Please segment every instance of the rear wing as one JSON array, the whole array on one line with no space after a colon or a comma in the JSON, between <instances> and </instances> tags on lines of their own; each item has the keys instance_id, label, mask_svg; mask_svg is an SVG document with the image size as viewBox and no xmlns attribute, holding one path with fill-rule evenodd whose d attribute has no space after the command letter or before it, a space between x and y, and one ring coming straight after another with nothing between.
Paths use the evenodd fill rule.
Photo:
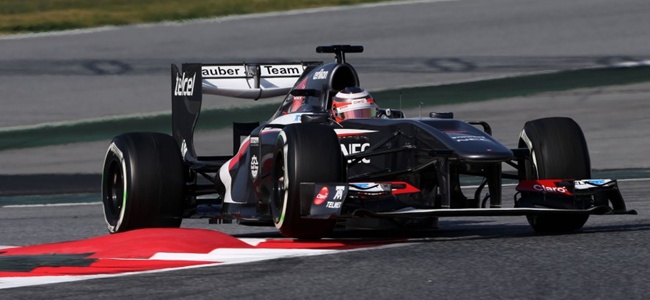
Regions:
<instances>
[{"instance_id":1,"label":"rear wing","mask_svg":"<svg viewBox=\"0 0 650 300\"><path fill-rule=\"evenodd\" d=\"M204 94L218 95L239 98L253 99L255 100L286 95L291 89L308 65L301 63L287 63L285 64L254 64L232 65L203 65L201 74L202 76L202 89Z\"/></svg>"},{"instance_id":2,"label":"rear wing","mask_svg":"<svg viewBox=\"0 0 650 300\"><path fill-rule=\"evenodd\" d=\"M181 69L172 63L171 68L172 106L172 133L179 146L186 161L196 161L196 155L193 142L193 133L200 114L203 94L223 96L255 100L287 95L302 75L322 62L292 62L290 63L252 63L230 64L182 64Z\"/></svg>"}]
</instances>

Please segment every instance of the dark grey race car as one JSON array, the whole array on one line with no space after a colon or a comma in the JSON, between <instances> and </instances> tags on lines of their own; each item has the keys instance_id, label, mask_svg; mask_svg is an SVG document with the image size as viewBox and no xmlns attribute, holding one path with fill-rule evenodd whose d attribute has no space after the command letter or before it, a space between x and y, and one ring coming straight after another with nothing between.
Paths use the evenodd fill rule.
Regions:
<instances>
[{"instance_id":1,"label":"dark grey race car","mask_svg":"<svg viewBox=\"0 0 650 300\"><path fill-rule=\"evenodd\" d=\"M300 238L318 238L326 236L339 224L352 228L397 228L413 226L435 226L439 216L488 216L523 215L536 232L568 232L582 228L590 215L615 214L636 214L626 209L615 179L591 179L590 157L582 130L572 119L559 117L531 120L524 125L517 149L509 149L491 137L491 127L486 122L467 122L455 119L450 113L433 113L427 118L407 118L398 110L380 109L374 118L350 119L338 122L331 117L332 96L343 88L360 85L357 72L345 59L345 53L363 52L362 46L335 45L318 47L316 52L336 54L336 61L332 63L309 62L268 64L183 64L181 70L172 64L172 136L159 133L125 133L114 138L108 149L103 168L102 191L105 220L111 233L150 227L179 227L183 218L201 216L217 221L235 220L245 225L275 225L284 236ZM227 156L197 156L192 136L200 113L203 94L258 99L285 95L285 99L276 113L267 121L260 123L234 123L233 130L234 154ZM514 207L502 208L502 179L518 180ZM480 178L476 191L469 198L461 191L461 178ZM504 164L511 166L512 172L502 172Z\"/></svg>"}]
</instances>

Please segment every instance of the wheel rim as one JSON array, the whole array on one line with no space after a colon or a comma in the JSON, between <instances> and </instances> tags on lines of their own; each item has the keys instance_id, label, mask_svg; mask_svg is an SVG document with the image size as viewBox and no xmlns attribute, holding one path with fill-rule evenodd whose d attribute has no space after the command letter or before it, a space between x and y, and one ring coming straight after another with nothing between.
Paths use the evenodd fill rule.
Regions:
<instances>
[{"instance_id":1,"label":"wheel rim","mask_svg":"<svg viewBox=\"0 0 650 300\"><path fill-rule=\"evenodd\" d=\"M105 180L105 187L104 204L107 209L107 211L113 218L117 219L119 216L123 206L124 188L123 184L124 180L121 164L117 161L112 161L109 168L108 175Z\"/></svg>"},{"instance_id":2,"label":"wheel rim","mask_svg":"<svg viewBox=\"0 0 650 300\"><path fill-rule=\"evenodd\" d=\"M286 194L285 183L285 174L284 159L282 153L279 153L277 156L276 162L274 170L274 186L273 209L273 219L275 224L280 223L284 202L285 192Z\"/></svg>"}]
</instances>

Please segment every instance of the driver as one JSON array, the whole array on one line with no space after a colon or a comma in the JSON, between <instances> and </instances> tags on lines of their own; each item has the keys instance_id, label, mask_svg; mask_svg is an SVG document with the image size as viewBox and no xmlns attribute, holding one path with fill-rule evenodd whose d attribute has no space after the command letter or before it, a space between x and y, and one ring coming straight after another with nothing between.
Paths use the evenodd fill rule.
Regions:
<instances>
[{"instance_id":1,"label":"driver","mask_svg":"<svg viewBox=\"0 0 650 300\"><path fill-rule=\"evenodd\" d=\"M332 114L337 122L341 122L346 119L367 118L373 118L376 116L378 107L369 93L365 90L359 87L353 86L355 87L348 87L338 92L332 99Z\"/></svg>"}]
</instances>

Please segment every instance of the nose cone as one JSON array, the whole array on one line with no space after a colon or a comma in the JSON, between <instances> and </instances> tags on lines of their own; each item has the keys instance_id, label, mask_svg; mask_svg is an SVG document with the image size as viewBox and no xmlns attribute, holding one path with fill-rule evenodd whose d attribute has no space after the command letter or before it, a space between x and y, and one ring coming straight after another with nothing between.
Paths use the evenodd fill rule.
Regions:
<instances>
[{"instance_id":1,"label":"nose cone","mask_svg":"<svg viewBox=\"0 0 650 300\"><path fill-rule=\"evenodd\" d=\"M461 160L482 161L504 161L513 159L514 155L511 150L506 147L485 132L465 122L451 119L434 119L421 121L431 127L431 133L450 150L457 155L453 155Z\"/></svg>"}]
</instances>

